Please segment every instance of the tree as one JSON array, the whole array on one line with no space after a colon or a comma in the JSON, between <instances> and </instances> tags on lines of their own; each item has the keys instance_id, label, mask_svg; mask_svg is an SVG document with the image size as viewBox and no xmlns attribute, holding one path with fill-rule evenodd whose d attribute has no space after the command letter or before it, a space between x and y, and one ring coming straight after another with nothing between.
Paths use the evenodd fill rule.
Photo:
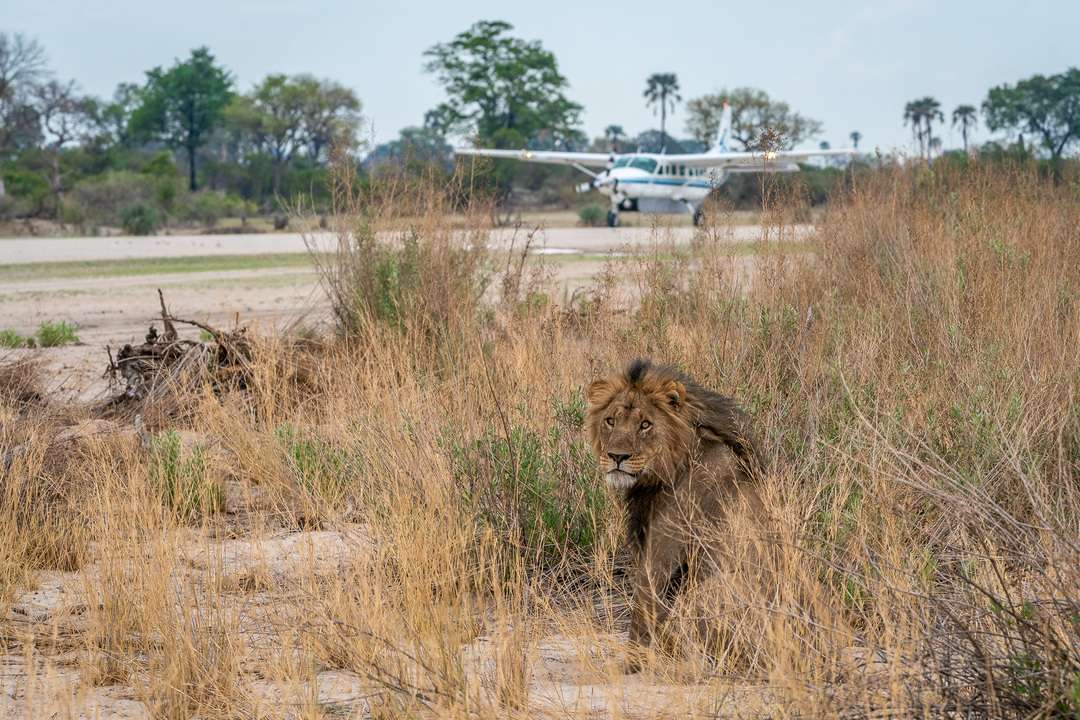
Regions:
<instances>
[{"instance_id":1,"label":"tree","mask_svg":"<svg viewBox=\"0 0 1080 720\"><path fill-rule=\"evenodd\" d=\"M977 110L974 106L967 104L961 104L954 109L952 113L952 127L960 125L965 155L968 151L968 135L970 130L976 126L977 122Z\"/></svg>"},{"instance_id":2,"label":"tree","mask_svg":"<svg viewBox=\"0 0 1080 720\"><path fill-rule=\"evenodd\" d=\"M61 168L61 152L65 146L74 141L84 139L92 132L94 125L94 104L92 100L78 94L74 81L62 82L52 80L35 88L33 102L44 133L45 144L43 148L48 160L48 180L51 191L56 198L58 210L63 200L63 174Z\"/></svg>"},{"instance_id":3,"label":"tree","mask_svg":"<svg viewBox=\"0 0 1080 720\"><path fill-rule=\"evenodd\" d=\"M225 112L228 123L243 134L253 147L270 157L272 168L272 188L275 195L280 192L283 172L299 153L305 152L316 162L334 141L352 147L356 142L356 133L359 123L359 102L351 90L330 81L321 81L309 75L288 76L281 74L271 74L246 95L235 96Z\"/></svg>"},{"instance_id":4,"label":"tree","mask_svg":"<svg viewBox=\"0 0 1080 720\"><path fill-rule=\"evenodd\" d=\"M1037 136L1043 148L1049 153L1056 178L1060 180L1060 161L1064 153L1071 145L1080 141L1080 68L1070 68L1065 72L1050 76L1036 75L1020 81L1014 86L1006 84L992 88L982 106L987 125L993 131L1012 130L1022 133L1027 132Z\"/></svg>"},{"instance_id":5,"label":"tree","mask_svg":"<svg viewBox=\"0 0 1080 720\"><path fill-rule=\"evenodd\" d=\"M221 124L225 109L232 97L233 79L227 71L215 64L214 58L207 48L202 47L192 51L190 58L185 61L177 60L170 69L155 68L147 72L147 82L141 93L141 103L132 115L131 126L136 133L160 140L175 150L183 150L187 156L189 175L189 189L197 190L196 154L213 130Z\"/></svg>"},{"instance_id":6,"label":"tree","mask_svg":"<svg viewBox=\"0 0 1080 720\"><path fill-rule=\"evenodd\" d=\"M854 130L849 134L849 138L850 138L853 144L853 148L858 151L858 146L863 136L861 132Z\"/></svg>"},{"instance_id":7,"label":"tree","mask_svg":"<svg viewBox=\"0 0 1080 720\"><path fill-rule=\"evenodd\" d=\"M559 71L555 57L537 41L527 41L510 36L513 26L502 21L480 21L448 42L437 44L424 53L428 60L423 69L435 76L447 94L447 100L427 113L424 123L444 135L454 133L475 135L478 141L508 147L522 147L544 129L553 135L556 144L580 140L584 137L577 128L582 107L566 98L567 80Z\"/></svg>"},{"instance_id":8,"label":"tree","mask_svg":"<svg viewBox=\"0 0 1080 720\"><path fill-rule=\"evenodd\" d=\"M327 79L319 80L309 75L301 75L295 79L304 90L305 101L302 112L308 155L316 163L336 144L350 150L356 147L361 118L361 103L352 90L334 81Z\"/></svg>"},{"instance_id":9,"label":"tree","mask_svg":"<svg viewBox=\"0 0 1080 720\"><path fill-rule=\"evenodd\" d=\"M924 143L922 131L922 117L921 110L916 101L909 101L905 106L903 115L904 125L910 125L913 135L913 139L919 146L919 152L920 156L924 154Z\"/></svg>"},{"instance_id":10,"label":"tree","mask_svg":"<svg viewBox=\"0 0 1080 720\"><path fill-rule=\"evenodd\" d=\"M931 96L927 96L920 101L927 140L927 159L930 160L930 153L935 147L940 148L940 141L935 144L936 139L933 135L932 126L934 122L944 122L945 117L942 111L940 102Z\"/></svg>"},{"instance_id":11,"label":"tree","mask_svg":"<svg viewBox=\"0 0 1080 720\"><path fill-rule=\"evenodd\" d=\"M661 115L661 152L664 152L666 144L666 117L669 105L673 113L676 103L682 100L679 94L679 87L677 76L673 73L654 73L647 78L645 90L643 94L647 106L658 107Z\"/></svg>"},{"instance_id":12,"label":"tree","mask_svg":"<svg viewBox=\"0 0 1080 720\"><path fill-rule=\"evenodd\" d=\"M305 143L304 130L304 110L305 100L303 87L282 74L271 74L259 83L250 94L234 97L226 112L229 122L243 129L250 134L253 144L270 158L272 165L272 188L275 195L279 194L282 171Z\"/></svg>"},{"instance_id":13,"label":"tree","mask_svg":"<svg viewBox=\"0 0 1080 720\"><path fill-rule=\"evenodd\" d=\"M127 147L132 143L132 137L130 124L133 114L141 102L140 93L142 88L132 83L119 83L110 101L97 104L96 120L99 130L109 145Z\"/></svg>"},{"instance_id":14,"label":"tree","mask_svg":"<svg viewBox=\"0 0 1080 720\"><path fill-rule=\"evenodd\" d=\"M604 130L604 139L609 143L612 154L619 152L619 143L625 136L625 131L621 125L614 124L607 126Z\"/></svg>"},{"instance_id":15,"label":"tree","mask_svg":"<svg viewBox=\"0 0 1080 720\"><path fill-rule=\"evenodd\" d=\"M364 160L363 164L366 169L373 171L389 165L401 167L419 174L437 166L448 172L452 167L453 149L446 142L445 138L432 129L424 127L406 127L401 130L398 139L376 146Z\"/></svg>"},{"instance_id":16,"label":"tree","mask_svg":"<svg viewBox=\"0 0 1080 720\"><path fill-rule=\"evenodd\" d=\"M0 31L0 200L6 195L2 169L3 161L22 148L36 143L40 133L38 119L30 100L34 91L49 75L44 48L36 41L17 33L10 35Z\"/></svg>"},{"instance_id":17,"label":"tree","mask_svg":"<svg viewBox=\"0 0 1080 720\"><path fill-rule=\"evenodd\" d=\"M940 102L931 96L926 96L906 103L903 117L905 124L911 124L914 139L918 142L921 155L925 155L929 162L933 143L932 124L936 121L944 122L944 115L940 108Z\"/></svg>"},{"instance_id":18,"label":"tree","mask_svg":"<svg viewBox=\"0 0 1080 720\"><path fill-rule=\"evenodd\" d=\"M716 138L725 100L730 103L732 117L731 137L742 145L742 150L751 151L758 149L760 139L766 130L774 131L779 136L781 149L789 149L802 142L812 138L821 132L821 123L792 111L786 102L771 99L763 90L746 87L741 87L705 95L691 100L687 104L688 115L687 130L702 143L710 145Z\"/></svg>"}]
</instances>

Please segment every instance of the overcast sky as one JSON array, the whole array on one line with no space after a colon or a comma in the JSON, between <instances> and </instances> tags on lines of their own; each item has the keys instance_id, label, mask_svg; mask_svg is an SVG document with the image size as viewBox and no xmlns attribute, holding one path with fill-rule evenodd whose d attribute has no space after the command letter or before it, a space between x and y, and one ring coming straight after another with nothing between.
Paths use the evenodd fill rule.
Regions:
<instances>
[{"instance_id":1,"label":"overcast sky","mask_svg":"<svg viewBox=\"0 0 1080 720\"><path fill-rule=\"evenodd\" d=\"M659 124L641 101L645 77L654 72L676 72L685 100L727 86L748 85L762 88L825 125L821 139L841 147L855 128L863 133L862 147L889 150L911 142L901 118L905 101L924 95L937 96L947 113L960 102L979 105L991 85L1080 65L1080 0L818 0L761 0L755 2L620 0L614 2L457 0L394 2L247 0L95 0L1 0L0 30L26 33L43 43L58 76L76 79L85 91L107 97L119 81L142 82L144 70L187 55L192 48L204 44L233 72L242 91L270 72L307 73L333 78L353 87L363 102L369 137L378 142L393 138L402 127L421 124L424 112L442 99L440 88L422 69L422 51L485 18L510 21L520 37L540 40L556 57L570 84L569 97L585 106L584 125L591 138L615 122L632 134ZM669 121L674 135L684 135L685 114L680 107ZM945 147L959 146L959 132L945 131Z\"/></svg>"}]
</instances>

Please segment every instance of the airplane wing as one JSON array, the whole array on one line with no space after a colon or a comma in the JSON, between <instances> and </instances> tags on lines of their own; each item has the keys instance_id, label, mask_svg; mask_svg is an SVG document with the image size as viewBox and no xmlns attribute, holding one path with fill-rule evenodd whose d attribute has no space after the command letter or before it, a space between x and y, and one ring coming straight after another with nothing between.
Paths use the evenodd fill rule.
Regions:
<instances>
[{"instance_id":1,"label":"airplane wing","mask_svg":"<svg viewBox=\"0 0 1080 720\"><path fill-rule=\"evenodd\" d=\"M738 152L688 154L670 155L669 163L693 167L738 168L757 168L803 162L815 157L851 157L857 152L852 149L832 149L828 150L804 151Z\"/></svg>"},{"instance_id":2,"label":"airplane wing","mask_svg":"<svg viewBox=\"0 0 1080 720\"><path fill-rule=\"evenodd\" d=\"M612 155L607 153L589 153L550 151L479 149L480 148L457 148L453 151L458 155L486 157L517 160L531 162L603 168L610 162Z\"/></svg>"}]
</instances>

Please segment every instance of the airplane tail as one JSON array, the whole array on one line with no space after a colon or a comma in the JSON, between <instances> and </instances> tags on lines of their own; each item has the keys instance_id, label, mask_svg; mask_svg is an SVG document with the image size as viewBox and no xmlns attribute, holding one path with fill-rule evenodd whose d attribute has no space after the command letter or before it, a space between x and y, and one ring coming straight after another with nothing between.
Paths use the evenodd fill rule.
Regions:
<instances>
[{"instance_id":1,"label":"airplane tail","mask_svg":"<svg viewBox=\"0 0 1080 720\"><path fill-rule=\"evenodd\" d=\"M709 152L715 154L729 152L728 142L731 130L732 114L730 105L724 100L718 131L716 142Z\"/></svg>"}]
</instances>

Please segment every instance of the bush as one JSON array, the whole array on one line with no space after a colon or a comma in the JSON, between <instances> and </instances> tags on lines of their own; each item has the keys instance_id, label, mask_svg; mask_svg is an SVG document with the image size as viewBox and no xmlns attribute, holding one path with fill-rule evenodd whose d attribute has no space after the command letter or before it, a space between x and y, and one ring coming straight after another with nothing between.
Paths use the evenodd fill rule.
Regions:
<instances>
[{"instance_id":1,"label":"bush","mask_svg":"<svg viewBox=\"0 0 1080 720\"><path fill-rule=\"evenodd\" d=\"M69 194L67 199L87 220L106 225L122 225L122 214L133 206L150 203L154 199L159 180L154 177L123 171L115 171L87 178L77 183Z\"/></svg>"},{"instance_id":2,"label":"bush","mask_svg":"<svg viewBox=\"0 0 1080 720\"><path fill-rule=\"evenodd\" d=\"M587 227L595 227L603 224L606 218L606 211L599 205L595 203L590 203L580 208L578 212L580 223Z\"/></svg>"},{"instance_id":3,"label":"bush","mask_svg":"<svg viewBox=\"0 0 1080 720\"><path fill-rule=\"evenodd\" d=\"M143 202L126 208L121 214L121 223L124 231L132 235L144 236L153 234L157 230L158 220L158 215L153 207Z\"/></svg>"},{"instance_id":4,"label":"bush","mask_svg":"<svg viewBox=\"0 0 1080 720\"><path fill-rule=\"evenodd\" d=\"M42 212L51 195L51 191L48 184L39 172L19 168L7 168L2 171L7 195L0 209L4 216L36 215Z\"/></svg>"},{"instance_id":5,"label":"bush","mask_svg":"<svg viewBox=\"0 0 1080 720\"><path fill-rule=\"evenodd\" d=\"M570 560L572 564L583 563L590 557L608 511L603 487L595 481L595 462L581 438L586 404L579 393L565 402L557 401L554 408L555 422L546 434L521 426L512 427L507 434L493 430L487 431L478 439L466 444L450 444L454 476L467 507L471 508L477 523L492 530L527 558L543 567L554 567Z\"/></svg>"},{"instance_id":6,"label":"bush","mask_svg":"<svg viewBox=\"0 0 1080 720\"><path fill-rule=\"evenodd\" d=\"M157 489L164 504L182 520L188 521L224 510L224 491L207 477L207 465L202 449L197 447L185 454L179 434L171 430L150 439L150 457L149 476L151 484Z\"/></svg>"},{"instance_id":7,"label":"bush","mask_svg":"<svg viewBox=\"0 0 1080 720\"><path fill-rule=\"evenodd\" d=\"M313 508L322 507L337 509L343 505L350 478L354 476L354 466L344 452L324 440L306 433L288 424L281 424L275 430L275 435L285 457L285 461L296 487Z\"/></svg>"},{"instance_id":8,"label":"bush","mask_svg":"<svg viewBox=\"0 0 1080 720\"><path fill-rule=\"evenodd\" d=\"M156 154L142 169L143 174L150 175L158 178L177 179L177 169L170 152L163 151Z\"/></svg>"},{"instance_id":9,"label":"bush","mask_svg":"<svg viewBox=\"0 0 1080 720\"><path fill-rule=\"evenodd\" d=\"M41 324L36 334L37 342L42 347L57 347L73 343L77 343L79 340L75 332L74 326L64 321L46 322Z\"/></svg>"},{"instance_id":10,"label":"bush","mask_svg":"<svg viewBox=\"0 0 1080 720\"><path fill-rule=\"evenodd\" d=\"M8 329L0 331L0 347L12 349L24 347L26 343L26 339L14 330Z\"/></svg>"},{"instance_id":11,"label":"bush","mask_svg":"<svg viewBox=\"0 0 1080 720\"><path fill-rule=\"evenodd\" d=\"M208 228L214 227L221 218L244 215L249 208L247 203L242 199L235 196L225 195L212 191L204 191L184 196L177 205L176 214L179 219L191 222L196 222Z\"/></svg>"},{"instance_id":12,"label":"bush","mask_svg":"<svg viewBox=\"0 0 1080 720\"><path fill-rule=\"evenodd\" d=\"M356 189L354 167L335 166L335 203L339 210L336 251L318 263L340 328L349 332L361 327L367 320L418 330L425 335L438 334L475 316L490 279L487 236L478 212L468 216L465 230L445 221L440 213L447 209L458 179L451 180L448 187L437 187L422 179L390 179L376 187ZM408 192L428 205L409 206L397 191L395 181L413 185ZM411 213L421 218L402 227L399 219Z\"/></svg>"}]
</instances>

